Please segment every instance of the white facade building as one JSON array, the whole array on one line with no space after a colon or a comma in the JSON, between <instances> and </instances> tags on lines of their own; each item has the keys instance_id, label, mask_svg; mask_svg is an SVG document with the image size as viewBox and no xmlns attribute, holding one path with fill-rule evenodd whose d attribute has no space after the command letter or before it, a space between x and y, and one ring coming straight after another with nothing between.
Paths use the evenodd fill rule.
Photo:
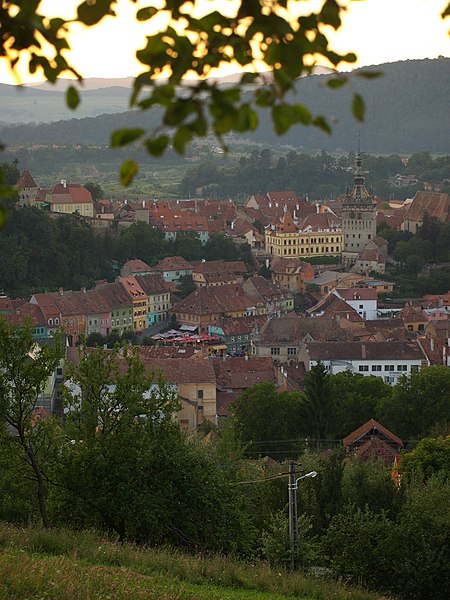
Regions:
<instances>
[{"instance_id":1,"label":"white facade building","mask_svg":"<svg viewBox=\"0 0 450 600\"><path fill-rule=\"evenodd\" d=\"M341 289L337 288L333 293L339 298L343 300L356 311L365 320L376 320L378 316L377 311L378 305L377 307L378 298L376 290L367 288L351 288Z\"/></svg>"}]
</instances>

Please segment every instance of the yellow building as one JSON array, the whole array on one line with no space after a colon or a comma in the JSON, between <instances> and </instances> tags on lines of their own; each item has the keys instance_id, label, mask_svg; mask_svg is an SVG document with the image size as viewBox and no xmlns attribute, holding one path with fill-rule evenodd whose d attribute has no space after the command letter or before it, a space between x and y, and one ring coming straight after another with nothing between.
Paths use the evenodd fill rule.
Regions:
<instances>
[{"instance_id":1,"label":"yellow building","mask_svg":"<svg viewBox=\"0 0 450 600\"><path fill-rule=\"evenodd\" d=\"M49 204L51 212L66 214L71 214L76 213L85 217L94 217L94 206L91 193L86 188L79 184L68 184L64 179L60 183L54 186L50 193L46 193L45 201Z\"/></svg>"},{"instance_id":2,"label":"yellow building","mask_svg":"<svg viewBox=\"0 0 450 600\"><path fill-rule=\"evenodd\" d=\"M122 285L131 299L133 307L133 328L137 333L148 327L147 315L148 313L148 297L140 285L135 277L131 275L126 277L120 277L119 280Z\"/></svg>"},{"instance_id":3,"label":"yellow building","mask_svg":"<svg viewBox=\"0 0 450 600\"><path fill-rule=\"evenodd\" d=\"M331 213L320 213L308 215L299 227L295 224L290 213L286 212L283 217L270 225L265 232L265 238L266 252L271 255L286 258L304 258L318 256L341 256L344 244L344 239L340 224L335 216Z\"/></svg>"}]
</instances>

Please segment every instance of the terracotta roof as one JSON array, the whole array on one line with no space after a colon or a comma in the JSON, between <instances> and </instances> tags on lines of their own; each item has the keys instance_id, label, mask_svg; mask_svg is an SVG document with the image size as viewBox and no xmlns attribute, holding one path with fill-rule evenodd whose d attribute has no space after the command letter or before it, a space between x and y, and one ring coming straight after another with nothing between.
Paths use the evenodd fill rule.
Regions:
<instances>
[{"instance_id":1,"label":"terracotta roof","mask_svg":"<svg viewBox=\"0 0 450 600\"><path fill-rule=\"evenodd\" d=\"M133 276L128 276L126 277L120 277L119 280L130 297L134 300L141 298L147 297L145 293L139 283L137 278Z\"/></svg>"},{"instance_id":2,"label":"terracotta roof","mask_svg":"<svg viewBox=\"0 0 450 600\"><path fill-rule=\"evenodd\" d=\"M395 442L403 448L403 441L399 438L389 430L379 423L373 419L371 419L344 438L343 443L344 447L347 447L370 432L372 430L378 431L388 438Z\"/></svg>"},{"instance_id":3,"label":"terracotta roof","mask_svg":"<svg viewBox=\"0 0 450 600\"><path fill-rule=\"evenodd\" d=\"M50 293L37 293L33 295L32 299L34 299L39 306L41 310L44 315L45 319L59 317L60 313L59 309Z\"/></svg>"},{"instance_id":4,"label":"terracotta roof","mask_svg":"<svg viewBox=\"0 0 450 600\"><path fill-rule=\"evenodd\" d=\"M321 213L310 213L305 219L304 217L299 229L302 231L341 231L342 229L341 224L341 220L329 212Z\"/></svg>"},{"instance_id":5,"label":"terracotta roof","mask_svg":"<svg viewBox=\"0 0 450 600\"><path fill-rule=\"evenodd\" d=\"M140 259L131 259L133 260L129 260L122 266L128 268L131 274L138 275L139 273L151 271L152 269L150 266Z\"/></svg>"},{"instance_id":6,"label":"terracotta roof","mask_svg":"<svg viewBox=\"0 0 450 600\"><path fill-rule=\"evenodd\" d=\"M369 288L363 288L356 287L352 288L338 288L334 290L334 293L339 294L339 296L345 300L349 301L356 300L377 300L378 296L376 290Z\"/></svg>"},{"instance_id":7,"label":"terracotta roof","mask_svg":"<svg viewBox=\"0 0 450 600\"><path fill-rule=\"evenodd\" d=\"M405 341L375 342L361 343L363 342L311 342L308 347L310 360L342 360L347 361L356 360L360 361L365 360L371 361L376 360L412 360L421 361L425 358L416 341Z\"/></svg>"},{"instance_id":8,"label":"terracotta roof","mask_svg":"<svg viewBox=\"0 0 450 600\"><path fill-rule=\"evenodd\" d=\"M201 287L194 291L188 296L173 308L174 312L195 315L218 314L243 311L254 305L254 301L245 294L240 284L226 284L224 285L209 287Z\"/></svg>"},{"instance_id":9,"label":"terracotta roof","mask_svg":"<svg viewBox=\"0 0 450 600\"><path fill-rule=\"evenodd\" d=\"M203 215L197 214L193 211L179 211L175 213L172 211L162 210L158 204L158 207L150 210L150 219L155 226L164 231L176 232L179 231L208 231L208 219Z\"/></svg>"},{"instance_id":10,"label":"terracotta roof","mask_svg":"<svg viewBox=\"0 0 450 600\"><path fill-rule=\"evenodd\" d=\"M308 340L312 339L317 341L336 340L345 340L352 339L351 334L343 330L331 319L318 319L302 317L291 313L276 319L271 319L261 331L260 340L263 345L273 344L280 345L286 345L301 344L305 339Z\"/></svg>"},{"instance_id":11,"label":"terracotta roof","mask_svg":"<svg viewBox=\"0 0 450 600\"><path fill-rule=\"evenodd\" d=\"M304 272L309 273L311 280L314 276L314 269L310 264L303 261L299 258L287 258L280 256L276 256L271 259L270 267L273 272L282 274L289 273L294 274Z\"/></svg>"},{"instance_id":12,"label":"terracotta roof","mask_svg":"<svg viewBox=\"0 0 450 600\"><path fill-rule=\"evenodd\" d=\"M249 296L260 299L263 303L269 300L280 300L287 296L292 295L289 291L281 286L277 281L268 280L262 276L259 275L248 278L244 285L244 289Z\"/></svg>"},{"instance_id":13,"label":"terracotta roof","mask_svg":"<svg viewBox=\"0 0 450 600\"><path fill-rule=\"evenodd\" d=\"M363 249L358 255L357 260L359 261L374 262L381 263L385 263L386 261L385 257L381 257L377 249Z\"/></svg>"},{"instance_id":14,"label":"terracotta roof","mask_svg":"<svg viewBox=\"0 0 450 600\"><path fill-rule=\"evenodd\" d=\"M258 383L266 381L275 381L275 374L271 357L227 357L225 358L215 358L211 359L216 376L217 386L222 388L236 390L244 390Z\"/></svg>"},{"instance_id":15,"label":"terracotta roof","mask_svg":"<svg viewBox=\"0 0 450 600\"><path fill-rule=\"evenodd\" d=\"M105 300L110 309L123 308L129 308L132 306L132 302L129 296L124 288L119 281L112 283L108 283L100 285L95 288L101 295Z\"/></svg>"},{"instance_id":16,"label":"terracotta roof","mask_svg":"<svg viewBox=\"0 0 450 600\"><path fill-rule=\"evenodd\" d=\"M20 189L29 188L36 188L37 186L33 178L28 170L24 170L16 184L16 187Z\"/></svg>"},{"instance_id":17,"label":"terracotta roof","mask_svg":"<svg viewBox=\"0 0 450 600\"><path fill-rule=\"evenodd\" d=\"M53 203L80 203L78 204L86 203L93 204L92 194L86 188L79 184L65 184L59 183L53 187L50 193Z\"/></svg>"},{"instance_id":18,"label":"terracotta roof","mask_svg":"<svg viewBox=\"0 0 450 600\"><path fill-rule=\"evenodd\" d=\"M147 357L144 355L141 357L146 367L147 371L152 371L161 370L168 382L180 384L189 383L207 383L216 384L216 379L211 359L207 358L203 359L197 358L193 358L189 360L181 360L178 358L159 358Z\"/></svg>"},{"instance_id":19,"label":"terracotta roof","mask_svg":"<svg viewBox=\"0 0 450 600\"><path fill-rule=\"evenodd\" d=\"M23 325L26 320L31 319L33 326L37 327L41 326L46 326L47 324L46 320L42 311L38 305L29 303L24 303L18 308L16 310L14 314L8 315L8 321L17 325Z\"/></svg>"},{"instance_id":20,"label":"terracotta roof","mask_svg":"<svg viewBox=\"0 0 450 600\"><path fill-rule=\"evenodd\" d=\"M0 296L0 311L13 311L14 309L13 303L11 299L7 296Z\"/></svg>"},{"instance_id":21,"label":"terracotta roof","mask_svg":"<svg viewBox=\"0 0 450 600\"><path fill-rule=\"evenodd\" d=\"M435 192L423 191L417 191L412 202L408 208L404 217L405 221L413 221L422 222L424 214L426 211L430 217L433 217L442 222L449 220L450 208L450 197L448 194Z\"/></svg>"},{"instance_id":22,"label":"terracotta roof","mask_svg":"<svg viewBox=\"0 0 450 600\"><path fill-rule=\"evenodd\" d=\"M267 315L254 315L256 316L238 317L224 317L219 319L215 325L216 327L220 327L223 331L225 336L242 335L251 334L255 329L259 331L263 325L267 322Z\"/></svg>"},{"instance_id":23,"label":"terracotta roof","mask_svg":"<svg viewBox=\"0 0 450 600\"><path fill-rule=\"evenodd\" d=\"M157 294L168 293L172 292L172 286L168 284L160 273L150 274L142 275L138 276L138 280L139 284L148 297L149 296Z\"/></svg>"},{"instance_id":24,"label":"terracotta roof","mask_svg":"<svg viewBox=\"0 0 450 600\"><path fill-rule=\"evenodd\" d=\"M156 265L153 268L158 271L172 271L187 270L192 269L192 265L186 261L183 257L179 256L171 256L163 259Z\"/></svg>"},{"instance_id":25,"label":"terracotta roof","mask_svg":"<svg viewBox=\"0 0 450 600\"><path fill-rule=\"evenodd\" d=\"M243 275L247 272L247 267L243 261L233 261L218 260L214 261L200 261L202 262L195 261L193 264L193 273L202 273L225 272L230 272Z\"/></svg>"},{"instance_id":26,"label":"terracotta roof","mask_svg":"<svg viewBox=\"0 0 450 600\"><path fill-rule=\"evenodd\" d=\"M169 358L176 359L189 359L198 354L198 350L192 346L139 346L139 353L142 360L147 362L154 359L165 359Z\"/></svg>"}]
</instances>

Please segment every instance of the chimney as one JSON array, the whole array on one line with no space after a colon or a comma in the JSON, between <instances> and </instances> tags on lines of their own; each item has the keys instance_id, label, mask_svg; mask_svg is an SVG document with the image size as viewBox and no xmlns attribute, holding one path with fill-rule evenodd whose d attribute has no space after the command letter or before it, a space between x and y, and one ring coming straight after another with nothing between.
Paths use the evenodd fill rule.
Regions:
<instances>
[{"instance_id":1,"label":"chimney","mask_svg":"<svg viewBox=\"0 0 450 600\"><path fill-rule=\"evenodd\" d=\"M61 288L60 286L59 291L60 296L63 296L64 291L62 287Z\"/></svg>"},{"instance_id":2,"label":"chimney","mask_svg":"<svg viewBox=\"0 0 450 600\"><path fill-rule=\"evenodd\" d=\"M128 204L128 200L126 199L125 198L124 204L127 205Z\"/></svg>"},{"instance_id":3,"label":"chimney","mask_svg":"<svg viewBox=\"0 0 450 600\"><path fill-rule=\"evenodd\" d=\"M283 209L284 213L288 212L287 211L287 206L288 205L284 204Z\"/></svg>"},{"instance_id":4,"label":"chimney","mask_svg":"<svg viewBox=\"0 0 450 600\"><path fill-rule=\"evenodd\" d=\"M61 183L65 189L67 187L67 183L65 179L61 179Z\"/></svg>"},{"instance_id":5,"label":"chimney","mask_svg":"<svg viewBox=\"0 0 450 600\"><path fill-rule=\"evenodd\" d=\"M145 200L142 200L142 208L145 208Z\"/></svg>"},{"instance_id":6,"label":"chimney","mask_svg":"<svg viewBox=\"0 0 450 600\"><path fill-rule=\"evenodd\" d=\"M271 207L272 209L272 203L270 200L268 205L270 209Z\"/></svg>"},{"instance_id":7,"label":"chimney","mask_svg":"<svg viewBox=\"0 0 450 600\"><path fill-rule=\"evenodd\" d=\"M320 212L320 208L318 203L316 203L316 213L319 214Z\"/></svg>"},{"instance_id":8,"label":"chimney","mask_svg":"<svg viewBox=\"0 0 450 600\"><path fill-rule=\"evenodd\" d=\"M365 344L362 344L361 349L361 351L362 359L365 360L367 356L366 352L366 348Z\"/></svg>"},{"instance_id":9,"label":"chimney","mask_svg":"<svg viewBox=\"0 0 450 600\"><path fill-rule=\"evenodd\" d=\"M231 230L234 230L234 221L231 221Z\"/></svg>"},{"instance_id":10,"label":"chimney","mask_svg":"<svg viewBox=\"0 0 450 600\"><path fill-rule=\"evenodd\" d=\"M86 288L84 287L82 287L81 290L85 295L86 293Z\"/></svg>"},{"instance_id":11,"label":"chimney","mask_svg":"<svg viewBox=\"0 0 450 600\"><path fill-rule=\"evenodd\" d=\"M430 347L432 352L434 351L435 347L435 341L433 337L431 337L430 340Z\"/></svg>"}]
</instances>

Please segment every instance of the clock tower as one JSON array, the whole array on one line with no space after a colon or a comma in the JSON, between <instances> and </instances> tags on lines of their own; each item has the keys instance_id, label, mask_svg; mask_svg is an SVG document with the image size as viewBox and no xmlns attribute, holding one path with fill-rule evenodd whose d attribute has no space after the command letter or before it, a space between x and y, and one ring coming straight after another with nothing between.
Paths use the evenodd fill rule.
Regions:
<instances>
[{"instance_id":1,"label":"clock tower","mask_svg":"<svg viewBox=\"0 0 450 600\"><path fill-rule=\"evenodd\" d=\"M358 151L355 165L354 178L354 182L352 190L347 187L344 201L342 207L342 226L344 237L344 250L342 255L344 263L348 266L354 265L359 253L363 251L368 243L376 237L376 228L377 224L376 219L377 213L376 204L372 190L368 191L365 184L365 179L360 152Z\"/></svg>"}]
</instances>

